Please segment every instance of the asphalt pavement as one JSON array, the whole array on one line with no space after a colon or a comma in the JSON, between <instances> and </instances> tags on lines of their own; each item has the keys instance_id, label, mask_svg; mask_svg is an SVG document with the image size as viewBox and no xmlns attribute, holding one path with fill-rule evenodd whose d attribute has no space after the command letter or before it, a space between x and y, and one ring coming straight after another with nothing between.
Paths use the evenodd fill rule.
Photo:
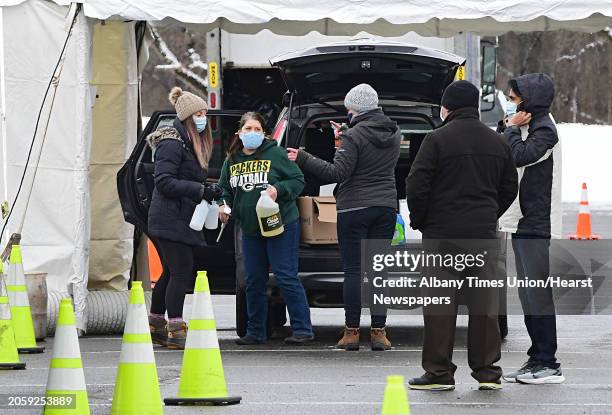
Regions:
<instances>
[{"instance_id":1,"label":"asphalt pavement","mask_svg":"<svg viewBox=\"0 0 612 415\"><path fill-rule=\"evenodd\" d=\"M164 407L165 414L326 414L379 414L387 375L402 374L407 378L421 375L422 316L391 313L388 322L388 333L395 346L393 350L385 352L371 352L368 347L367 315L362 320L362 349L357 352L338 351L332 348L343 324L343 312L337 309L312 309L317 340L312 345L297 347L284 346L281 338L289 332L276 332L274 337L267 345L242 347L234 345L234 299L230 296L214 296L213 300L229 394L243 396L241 405L222 407ZM459 316L454 359L458 367L456 375L457 387L453 392L431 392L409 391L412 414L597 414L612 413L612 315L601 316L558 316L559 358L567 381L560 385L529 386L505 383L502 391L478 391L467 364L467 318ZM117 336L96 336L79 339L92 414L109 414L122 340ZM26 371L0 371L1 406L11 394L41 396L44 392L54 341L51 337L44 345L47 349L43 355L20 355L27 364ZM529 340L520 315L509 316L509 335L503 346L501 365L505 371L512 370L524 363ZM155 352L162 397L176 396L183 353L155 346ZM593 217L594 228L604 237L612 238L612 211ZM0 409L1 414L39 414L41 409ZM573 226L571 212L566 215L565 233L571 233Z\"/></svg>"}]
</instances>

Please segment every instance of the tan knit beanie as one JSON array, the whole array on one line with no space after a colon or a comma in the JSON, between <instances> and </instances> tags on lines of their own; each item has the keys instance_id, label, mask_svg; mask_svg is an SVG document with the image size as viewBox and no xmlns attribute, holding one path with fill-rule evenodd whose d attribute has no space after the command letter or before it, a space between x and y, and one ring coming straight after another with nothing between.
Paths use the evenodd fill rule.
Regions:
<instances>
[{"instance_id":1,"label":"tan knit beanie","mask_svg":"<svg viewBox=\"0 0 612 415\"><path fill-rule=\"evenodd\" d=\"M197 112L203 110L207 110L208 108L206 101L200 97L192 93L184 91L180 87L175 87L170 91L169 98L170 101L175 107L178 118L183 121Z\"/></svg>"}]
</instances>

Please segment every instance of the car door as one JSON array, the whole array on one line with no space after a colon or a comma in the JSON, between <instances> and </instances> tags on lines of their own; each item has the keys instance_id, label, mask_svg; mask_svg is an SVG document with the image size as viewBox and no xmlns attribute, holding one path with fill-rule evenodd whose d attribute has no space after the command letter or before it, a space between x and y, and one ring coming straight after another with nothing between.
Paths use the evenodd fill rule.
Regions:
<instances>
[{"instance_id":1,"label":"car door","mask_svg":"<svg viewBox=\"0 0 612 415\"><path fill-rule=\"evenodd\" d=\"M117 174L117 184L120 201L125 220L135 226L139 232L148 235L147 221L149 208L154 187L154 166L151 150L145 139L151 133L162 127L171 126L176 116L173 111L158 111L152 115L139 138L136 145L127 161ZM211 283L211 289L216 293L233 293L235 285L235 268L233 226L230 221L218 242L216 241L220 230L204 230L205 235L208 246L195 248L195 268L199 270L207 270ZM214 147L208 171L208 182L214 182L218 180L222 164L241 115L242 111L209 110L208 117L213 137Z\"/></svg>"}]
</instances>

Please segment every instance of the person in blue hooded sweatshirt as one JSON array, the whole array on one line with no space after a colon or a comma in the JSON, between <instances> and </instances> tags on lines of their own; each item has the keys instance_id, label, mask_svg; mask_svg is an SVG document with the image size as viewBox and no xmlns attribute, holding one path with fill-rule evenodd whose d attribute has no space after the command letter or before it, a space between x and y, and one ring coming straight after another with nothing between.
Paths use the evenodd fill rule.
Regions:
<instances>
[{"instance_id":1,"label":"person in blue hooded sweatshirt","mask_svg":"<svg viewBox=\"0 0 612 415\"><path fill-rule=\"evenodd\" d=\"M522 279L526 277L531 280L544 280L550 275L549 262L550 238L561 238L561 148L555 122L549 111L555 94L553 80L546 74L534 73L520 76L510 80L509 101L505 118L500 124L500 129L510 146L519 177L519 195L499 222L501 231L511 233L518 278ZM551 384L561 383L565 380L556 357L557 344L556 319L552 288L519 288L519 295L524 314L524 321L532 343L527 353L529 358L519 370L504 375L505 381L529 384Z\"/></svg>"}]
</instances>

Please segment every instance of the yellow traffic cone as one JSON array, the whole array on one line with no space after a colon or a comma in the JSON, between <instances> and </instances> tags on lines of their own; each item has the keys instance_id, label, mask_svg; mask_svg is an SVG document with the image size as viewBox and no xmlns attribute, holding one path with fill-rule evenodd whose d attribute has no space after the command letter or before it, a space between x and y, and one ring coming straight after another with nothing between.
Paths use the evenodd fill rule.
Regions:
<instances>
[{"instance_id":1,"label":"yellow traffic cone","mask_svg":"<svg viewBox=\"0 0 612 415\"><path fill-rule=\"evenodd\" d=\"M217 335L210 291L206 271L199 271L197 277L194 292L194 303L192 309L192 313L189 323L177 398L164 398L165 405L227 405L240 403L242 397L232 397L228 396L226 383Z\"/></svg>"},{"instance_id":2,"label":"yellow traffic cone","mask_svg":"<svg viewBox=\"0 0 612 415\"><path fill-rule=\"evenodd\" d=\"M3 271L3 264L0 259L0 369L25 369L26 365L20 362L14 336L11 318L11 314L8 295L5 287Z\"/></svg>"},{"instance_id":3,"label":"yellow traffic cone","mask_svg":"<svg viewBox=\"0 0 612 415\"><path fill-rule=\"evenodd\" d=\"M82 363L73 307L70 298L63 298L60 303L52 356L46 389L46 396L48 403L45 407L43 415L61 415L65 414L84 415L90 415L88 399Z\"/></svg>"},{"instance_id":4,"label":"yellow traffic cone","mask_svg":"<svg viewBox=\"0 0 612 415\"><path fill-rule=\"evenodd\" d=\"M21 249L20 245L13 245L11 251L9 262L9 269L7 283L13 326L17 348L20 353L43 353L44 347L37 346L35 339L35 334L23 269Z\"/></svg>"},{"instance_id":5,"label":"yellow traffic cone","mask_svg":"<svg viewBox=\"0 0 612 415\"><path fill-rule=\"evenodd\" d=\"M123 337L120 359L116 380L111 411L111 415L163 415L163 410L157 372L144 297L144 293L141 281L133 281L130 293L130 300Z\"/></svg>"},{"instance_id":6,"label":"yellow traffic cone","mask_svg":"<svg viewBox=\"0 0 612 415\"><path fill-rule=\"evenodd\" d=\"M397 375L387 377L387 383L384 394L384 399L382 407L382 415L410 415L410 408L407 394L404 382L404 377Z\"/></svg>"}]
</instances>

